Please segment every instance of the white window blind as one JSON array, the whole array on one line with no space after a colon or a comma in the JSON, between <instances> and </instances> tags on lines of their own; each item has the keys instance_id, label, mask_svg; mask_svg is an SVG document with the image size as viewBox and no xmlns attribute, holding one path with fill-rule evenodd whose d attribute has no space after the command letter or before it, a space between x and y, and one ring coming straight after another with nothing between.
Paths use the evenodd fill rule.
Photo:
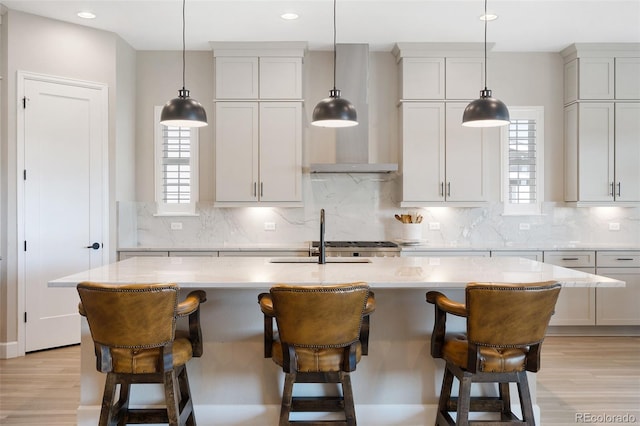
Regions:
<instances>
[{"instance_id":1,"label":"white window blind","mask_svg":"<svg viewBox=\"0 0 640 426\"><path fill-rule=\"evenodd\" d=\"M157 214L176 215L185 215L195 214L195 207L198 200L198 130L194 128L167 126L160 124L160 115L162 107L157 106L155 110L155 175L156 201L158 208Z\"/></svg>"},{"instance_id":2,"label":"white window blind","mask_svg":"<svg viewBox=\"0 0 640 426\"><path fill-rule=\"evenodd\" d=\"M536 203L537 197L536 181L537 177L536 134L536 121L532 119L513 119L509 126L509 158L508 165L509 169L508 173L509 185L509 203L522 204L529 204Z\"/></svg>"},{"instance_id":3,"label":"white window blind","mask_svg":"<svg viewBox=\"0 0 640 426\"><path fill-rule=\"evenodd\" d=\"M504 126L501 133L502 145L502 170L504 214L525 215L533 215L540 214L543 198L543 180L544 116L544 107L510 107L511 122L508 126Z\"/></svg>"},{"instance_id":4,"label":"white window blind","mask_svg":"<svg viewBox=\"0 0 640 426\"><path fill-rule=\"evenodd\" d=\"M189 204L191 201L191 167L190 163L191 149L191 128L167 126L162 126L162 202L169 204L175 203L182 204Z\"/></svg>"}]
</instances>

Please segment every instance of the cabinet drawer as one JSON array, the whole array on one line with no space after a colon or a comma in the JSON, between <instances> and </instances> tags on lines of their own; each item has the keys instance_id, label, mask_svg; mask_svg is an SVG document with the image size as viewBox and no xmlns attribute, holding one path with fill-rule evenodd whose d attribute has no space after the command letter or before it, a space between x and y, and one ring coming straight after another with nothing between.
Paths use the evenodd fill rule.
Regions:
<instances>
[{"instance_id":1,"label":"cabinet drawer","mask_svg":"<svg viewBox=\"0 0 640 426\"><path fill-rule=\"evenodd\" d=\"M559 266L571 268L582 267L595 267L595 260L596 256L594 251L572 251L550 252L544 251L544 262Z\"/></svg>"},{"instance_id":2,"label":"cabinet drawer","mask_svg":"<svg viewBox=\"0 0 640 426\"><path fill-rule=\"evenodd\" d=\"M631 252L621 251L617 252L597 252L597 268L606 267L616 267L620 268L629 267L640 267L640 252Z\"/></svg>"}]
</instances>

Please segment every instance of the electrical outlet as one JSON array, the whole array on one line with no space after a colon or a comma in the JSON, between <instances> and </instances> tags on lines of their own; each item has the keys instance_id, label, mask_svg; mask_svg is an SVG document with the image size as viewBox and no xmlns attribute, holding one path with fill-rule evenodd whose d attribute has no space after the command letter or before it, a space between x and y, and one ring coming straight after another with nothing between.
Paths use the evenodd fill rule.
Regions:
<instances>
[{"instance_id":1,"label":"electrical outlet","mask_svg":"<svg viewBox=\"0 0 640 426\"><path fill-rule=\"evenodd\" d=\"M438 222L429 222L429 230L440 230L440 223Z\"/></svg>"},{"instance_id":2,"label":"electrical outlet","mask_svg":"<svg viewBox=\"0 0 640 426\"><path fill-rule=\"evenodd\" d=\"M182 230L183 228L183 224L180 222L173 222L170 224L171 230Z\"/></svg>"},{"instance_id":3,"label":"electrical outlet","mask_svg":"<svg viewBox=\"0 0 640 426\"><path fill-rule=\"evenodd\" d=\"M620 229L620 223L611 222L610 224L609 222L609 230L612 231L619 231Z\"/></svg>"},{"instance_id":4,"label":"electrical outlet","mask_svg":"<svg viewBox=\"0 0 640 426\"><path fill-rule=\"evenodd\" d=\"M528 223L520 223L519 226L519 230L530 230L530 224Z\"/></svg>"},{"instance_id":5,"label":"electrical outlet","mask_svg":"<svg viewBox=\"0 0 640 426\"><path fill-rule=\"evenodd\" d=\"M264 222L264 230L267 231L274 231L276 230L276 226L275 222Z\"/></svg>"}]
</instances>

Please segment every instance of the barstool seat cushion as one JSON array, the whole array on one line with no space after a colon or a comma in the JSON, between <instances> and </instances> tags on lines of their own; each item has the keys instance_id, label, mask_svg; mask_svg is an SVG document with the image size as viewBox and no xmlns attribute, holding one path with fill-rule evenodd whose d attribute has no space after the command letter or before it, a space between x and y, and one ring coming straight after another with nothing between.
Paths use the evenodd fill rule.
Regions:
<instances>
[{"instance_id":1,"label":"barstool seat cushion","mask_svg":"<svg viewBox=\"0 0 640 426\"><path fill-rule=\"evenodd\" d=\"M136 374L159 373L163 371L162 367L158 361L162 356L163 347L142 349L140 348L113 348L111 351L113 372L118 373ZM186 338L176 338L173 343L172 347L173 363L174 368L185 364L192 358L193 354L192 345L190 340Z\"/></svg>"},{"instance_id":2,"label":"barstool seat cushion","mask_svg":"<svg viewBox=\"0 0 640 426\"><path fill-rule=\"evenodd\" d=\"M295 352L296 356L297 368L298 372L336 372L341 371L342 364L344 359L344 348L315 348L297 347ZM282 346L277 339L272 346L272 357L274 362L279 366L283 366L283 359ZM360 342L356 342L356 362L361 361L362 352Z\"/></svg>"},{"instance_id":3,"label":"barstool seat cushion","mask_svg":"<svg viewBox=\"0 0 640 426\"><path fill-rule=\"evenodd\" d=\"M496 348L484 346L478 348L478 372L492 372L499 373L525 371L526 366L526 355L529 348ZM457 334L447 334L443 348L443 359L466 370L468 361L468 341L465 334L455 333Z\"/></svg>"}]
</instances>

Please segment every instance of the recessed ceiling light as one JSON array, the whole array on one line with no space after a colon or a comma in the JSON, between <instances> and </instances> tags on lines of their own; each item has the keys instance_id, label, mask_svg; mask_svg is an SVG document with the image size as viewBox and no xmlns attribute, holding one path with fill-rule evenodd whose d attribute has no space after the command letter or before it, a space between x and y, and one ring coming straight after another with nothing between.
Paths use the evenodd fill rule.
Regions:
<instances>
[{"instance_id":1,"label":"recessed ceiling light","mask_svg":"<svg viewBox=\"0 0 640 426\"><path fill-rule=\"evenodd\" d=\"M480 20L485 21L492 21L498 19L498 15L490 13L485 14L487 15L483 15L479 17Z\"/></svg>"},{"instance_id":2,"label":"recessed ceiling light","mask_svg":"<svg viewBox=\"0 0 640 426\"><path fill-rule=\"evenodd\" d=\"M89 11L81 11L77 13L77 16L84 19L95 19L96 17L97 16L93 13Z\"/></svg>"},{"instance_id":3,"label":"recessed ceiling light","mask_svg":"<svg viewBox=\"0 0 640 426\"><path fill-rule=\"evenodd\" d=\"M281 16L282 19L287 20L295 20L299 18L299 16L297 13L291 12L286 12L288 13L283 13Z\"/></svg>"}]
</instances>

